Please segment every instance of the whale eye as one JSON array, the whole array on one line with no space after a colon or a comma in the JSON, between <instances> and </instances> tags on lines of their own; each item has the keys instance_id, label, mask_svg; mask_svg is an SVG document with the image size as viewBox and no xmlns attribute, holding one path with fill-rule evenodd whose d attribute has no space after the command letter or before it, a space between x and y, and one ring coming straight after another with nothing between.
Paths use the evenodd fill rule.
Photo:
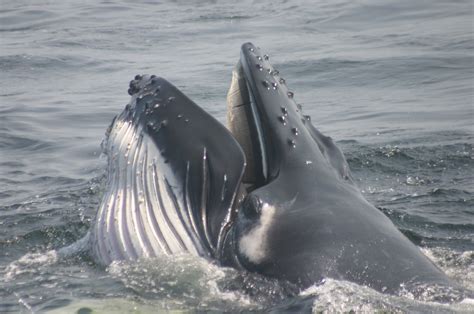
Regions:
<instances>
[{"instance_id":1,"label":"whale eye","mask_svg":"<svg viewBox=\"0 0 474 314\"><path fill-rule=\"evenodd\" d=\"M241 207L241 210L244 215L245 216L249 218L256 218L260 216L263 204L262 200L258 197L254 195L249 195L244 201Z\"/></svg>"}]
</instances>

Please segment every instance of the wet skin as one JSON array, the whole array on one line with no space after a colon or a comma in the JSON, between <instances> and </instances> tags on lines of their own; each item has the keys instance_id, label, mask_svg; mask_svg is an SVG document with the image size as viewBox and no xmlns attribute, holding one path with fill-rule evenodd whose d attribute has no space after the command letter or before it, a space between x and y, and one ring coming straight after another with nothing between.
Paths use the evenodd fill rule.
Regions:
<instances>
[{"instance_id":1,"label":"wet skin","mask_svg":"<svg viewBox=\"0 0 474 314\"><path fill-rule=\"evenodd\" d=\"M286 87L286 82L271 65L267 56L251 43L242 45L240 60L235 73L241 79L237 90L247 125L245 129L250 135L243 139L240 134L233 134L162 77L138 76L130 83L131 102L110 127L106 150L109 155L109 178L106 192L91 233L92 253L98 262L105 265L115 260L187 253L208 257L223 264L291 282L303 290L324 278L346 280L371 287L379 291L395 293L402 287L415 287L419 284L433 284L449 287L457 286L398 230L388 218L365 199L353 182L348 165L343 154L332 139L320 133L295 102L293 93ZM252 173L245 173L246 164L251 164Z\"/></svg>"}]
</instances>

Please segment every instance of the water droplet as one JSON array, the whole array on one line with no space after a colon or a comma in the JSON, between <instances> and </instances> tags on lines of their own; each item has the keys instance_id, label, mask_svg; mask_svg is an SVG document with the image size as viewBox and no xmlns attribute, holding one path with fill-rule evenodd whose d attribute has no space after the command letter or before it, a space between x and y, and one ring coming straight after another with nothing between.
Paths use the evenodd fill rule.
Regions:
<instances>
[{"instance_id":1,"label":"water droplet","mask_svg":"<svg viewBox=\"0 0 474 314\"><path fill-rule=\"evenodd\" d=\"M294 97L294 93L290 91L288 91L287 94L288 98L292 99Z\"/></svg>"},{"instance_id":2,"label":"water droplet","mask_svg":"<svg viewBox=\"0 0 474 314\"><path fill-rule=\"evenodd\" d=\"M286 82L284 78L280 78L279 80L280 84L285 84Z\"/></svg>"},{"instance_id":3,"label":"water droplet","mask_svg":"<svg viewBox=\"0 0 474 314\"><path fill-rule=\"evenodd\" d=\"M132 89L130 87L128 90L128 94L131 96L134 94Z\"/></svg>"},{"instance_id":4,"label":"water droplet","mask_svg":"<svg viewBox=\"0 0 474 314\"><path fill-rule=\"evenodd\" d=\"M175 99L176 98L172 96L168 98L168 102L170 103L174 101Z\"/></svg>"},{"instance_id":5,"label":"water droplet","mask_svg":"<svg viewBox=\"0 0 474 314\"><path fill-rule=\"evenodd\" d=\"M286 117L282 115L283 116L279 116L279 118L278 118L281 123L283 123L283 125L286 125L287 121L286 122Z\"/></svg>"},{"instance_id":6,"label":"water droplet","mask_svg":"<svg viewBox=\"0 0 474 314\"><path fill-rule=\"evenodd\" d=\"M295 136L298 136L299 135L299 131L295 126L293 129L292 127L292 131Z\"/></svg>"},{"instance_id":7,"label":"water droplet","mask_svg":"<svg viewBox=\"0 0 474 314\"><path fill-rule=\"evenodd\" d=\"M269 60L269 55L265 54L264 57L265 60Z\"/></svg>"},{"instance_id":8,"label":"water droplet","mask_svg":"<svg viewBox=\"0 0 474 314\"><path fill-rule=\"evenodd\" d=\"M256 56L257 60L262 61L263 60L261 56Z\"/></svg>"},{"instance_id":9,"label":"water droplet","mask_svg":"<svg viewBox=\"0 0 474 314\"><path fill-rule=\"evenodd\" d=\"M288 115L288 110L284 107L282 105L281 110L282 112L285 116Z\"/></svg>"},{"instance_id":10,"label":"water droplet","mask_svg":"<svg viewBox=\"0 0 474 314\"><path fill-rule=\"evenodd\" d=\"M168 120L163 120L162 122L161 120L160 127L162 127L162 128L167 126L168 124Z\"/></svg>"},{"instance_id":11,"label":"water droplet","mask_svg":"<svg viewBox=\"0 0 474 314\"><path fill-rule=\"evenodd\" d=\"M304 120L311 121L311 117L308 115L304 115L303 117L306 119Z\"/></svg>"},{"instance_id":12,"label":"water droplet","mask_svg":"<svg viewBox=\"0 0 474 314\"><path fill-rule=\"evenodd\" d=\"M224 174L222 189L221 194L221 201L224 201L227 189L226 187L227 179L227 174Z\"/></svg>"},{"instance_id":13,"label":"water droplet","mask_svg":"<svg viewBox=\"0 0 474 314\"><path fill-rule=\"evenodd\" d=\"M277 89L278 85L276 82L272 82L272 87L275 91Z\"/></svg>"},{"instance_id":14,"label":"water droplet","mask_svg":"<svg viewBox=\"0 0 474 314\"><path fill-rule=\"evenodd\" d=\"M254 48L250 47L248 49L249 51L254 52Z\"/></svg>"},{"instance_id":15,"label":"water droplet","mask_svg":"<svg viewBox=\"0 0 474 314\"><path fill-rule=\"evenodd\" d=\"M139 101L140 100L143 99L144 95L142 94L137 97Z\"/></svg>"},{"instance_id":16,"label":"water droplet","mask_svg":"<svg viewBox=\"0 0 474 314\"><path fill-rule=\"evenodd\" d=\"M288 144L293 148L297 147L296 146L296 144L295 140L291 139L288 139Z\"/></svg>"},{"instance_id":17,"label":"water droplet","mask_svg":"<svg viewBox=\"0 0 474 314\"><path fill-rule=\"evenodd\" d=\"M274 76L276 76L280 73L279 72L278 70L274 70L270 73Z\"/></svg>"},{"instance_id":18,"label":"water droplet","mask_svg":"<svg viewBox=\"0 0 474 314\"><path fill-rule=\"evenodd\" d=\"M177 117L177 119L180 119L184 116L182 114L178 114Z\"/></svg>"},{"instance_id":19,"label":"water droplet","mask_svg":"<svg viewBox=\"0 0 474 314\"><path fill-rule=\"evenodd\" d=\"M263 80L265 81L262 81L263 86L268 90L270 90L270 84L267 80Z\"/></svg>"},{"instance_id":20,"label":"water droplet","mask_svg":"<svg viewBox=\"0 0 474 314\"><path fill-rule=\"evenodd\" d=\"M300 110L304 109L302 108L304 107L300 104L297 104L297 108Z\"/></svg>"},{"instance_id":21,"label":"water droplet","mask_svg":"<svg viewBox=\"0 0 474 314\"><path fill-rule=\"evenodd\" d=\"M260 64L256 64L256 66L259 71L263 71L263 66Z\"/></svg>"},{"instance_id":22,"label":"water droplet","mask_svg":"<svg viewBox=\"0 0 474 314\"><path fill-rule=\"evenodd\" d=\"M186 118L184 121L187 123L188 121L189 123L189 119Z\"/></svg>"},{"instance_id":23,"label":"water droplet","mask_svg":"<svg viewBox=\"0 0 474 314\"><path fill-rule=\"evenodd\" d=\"M307 165L312 164L312 161L310 160L306 160L306 162L305 162Z\"/></svg>"},{"instance_id":24,"label":"water droplet","mask_svg":"<svg viewBox=\"0 0 474 314\"><path fill-rule=\"evenodd\" d=\"M160 107L160 103L155 103L153 107L154 108L156 109Z\"/></svg>"}]
</instances>

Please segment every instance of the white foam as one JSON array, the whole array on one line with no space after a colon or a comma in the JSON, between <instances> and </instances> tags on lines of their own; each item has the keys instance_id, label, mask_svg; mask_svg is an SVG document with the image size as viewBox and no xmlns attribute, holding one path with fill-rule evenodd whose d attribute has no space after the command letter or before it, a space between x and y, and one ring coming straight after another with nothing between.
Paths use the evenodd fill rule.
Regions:
<instances>
[{"instance_id":1,"label":"white foam","mask_svg":"<svg viewBox=\"0 0 474 314\"><path fill-rule=\"evenodd\" d=\"M402 292L398 295L385 294L372 289L368 287L359 285L351 282L326 278L322 283L311 286L300 293L302 297L314 296L313 313L327 312L332 313L348 312L353 311L358 313L389 312L461 312L472 313L474 309L472 299L466 298L458 302L442 303L423 299L417 298L413 295L406 292Z\"/></svg>"},{"instance_id":2,"label":"white foam","mask_svg":"<svg viewBox=\"0 0 474 314\"><path fill-rule=\"evenodd\" d=\"M57 262L58 258L57 252L55 250L51 250L44 253L28 253L23 256L19 259L9 264L5 269L5 273L4 280L7 281L13 280L13 279L22 274L35 272L42 266L49 265L53 264Z\"/></svg>"},{"instance_id":3,"label":"white foam","mask_svg":"<svg viewBox=\"0 0 474 314\"><path fill-rule=\"evenodd\" d=\"M275 207L268 204L263 204L259 223L245 235L241 239L239 243L239 248L242 253L252 262L256 263L260 263L265 260L266 255L267 251L267 237L268 231L271 225L276 211Z\"/></svg>"},{"instance_id":4,"label":"white foam","mask_svg":"<svg viewBox=\"0 0 474 314\"><path fill-rule=\"evenodd\" d=\"M376 291L364 286L360 286L352 282L342 281L331 279L325 279L323 283L319 285L314 285L306 289L299 294L302 296L316 296L313 306L313 313L317 313L322 311L331 313L348 312L353 311L358 312L369 313L383 310L396 311L400 309L389 301L392 297L381 294Z\"/></svg>"},{"instance_id":5,"label":"white foam","mask_svg":"<svg viewBox=\"0 0 474 314\"><path fill-rule=\"evenodd\" d=\"M168 309L182 309L184 305L189 308L209 310L222 307L224 303L227 308L251 308L257 306L249 297L240 291L229 291L222 287L222 283L233 279L237 270L221 267L211 263L206 259L188 254L177 254L172 256L163 256L146 259L140 259L132 263L127 261L116 261L111 263L107 270L112 276L122 281L125 286L139 294L151 295Z\"/></svg>"},{"instance_id":6,"label":"white foam","mask_svg":"<svg viewBox=\"0 0 474 314\"><path fill-rule=\"evenodd\" d=\"M450 277L461 284L464 287L470 290L474 290L474 251L470 250L469 251L459 252L444 248L421 248L422 252L438 266Z\"/></svg>"}]
</instances>

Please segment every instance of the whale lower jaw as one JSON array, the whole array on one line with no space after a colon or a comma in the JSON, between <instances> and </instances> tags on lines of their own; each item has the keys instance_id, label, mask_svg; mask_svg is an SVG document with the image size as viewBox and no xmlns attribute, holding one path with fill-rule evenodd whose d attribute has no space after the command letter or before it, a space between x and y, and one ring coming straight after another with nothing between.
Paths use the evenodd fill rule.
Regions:
<instances>
[{"instance_id":1,"label":"whale lower jaw","mask_svg":"<svg viewBox=\"0 0 474 314\"><path fill-rule=\"evenodd\" d=\"M142 126L126 119L126 111L111 124L108 138L105 141L105 151L109 158L108 169L107 189L104 194L91 235L93 254L97 262L103 265L107 265L116 260L133 260L143 257L154 257L162 255L169 255L188 252L197 255L205 255L205 250L197 233L192 227L196 225L193 219L193 215L185 210L186 206L176 195L177 191L173 187L174 183L157 169L166 167L166 162L161 155L148 134L142 130Z\"/></svg>"}]
</instances>

